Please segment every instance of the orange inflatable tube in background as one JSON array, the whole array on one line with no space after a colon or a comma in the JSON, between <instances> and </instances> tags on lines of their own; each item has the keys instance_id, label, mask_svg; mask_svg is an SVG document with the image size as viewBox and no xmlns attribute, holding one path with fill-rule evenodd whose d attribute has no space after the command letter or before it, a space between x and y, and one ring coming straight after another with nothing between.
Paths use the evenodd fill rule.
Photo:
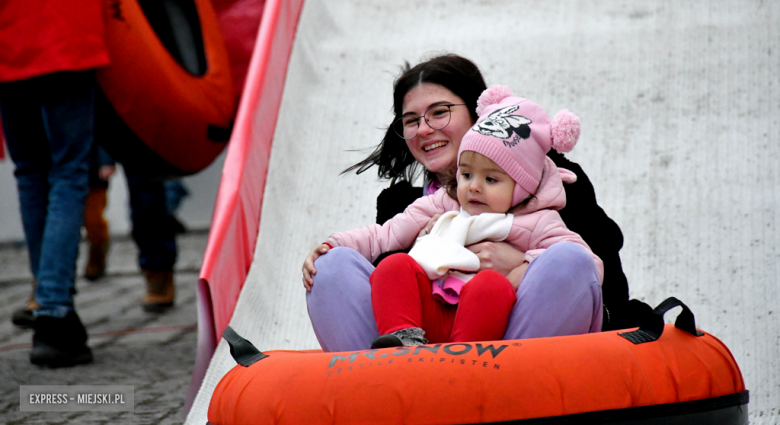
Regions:
<instances>
[{"instance_id":1,"label":"orange inflatable tube in background","mask_svg":"<svg viewBox=\"0 0 780 425\"><path fill-rule=\"evenodd\" d=\"M183 175L197 172L208 166L225 147L236 108L236 104L227 53L210 0L166 0L144 3L144 7L154 10L175 12L170 19L171 23L182 26L169 31L168 47L161 40L137 0L106 0L106 38L111 61L110 66L97 70L97 78L104 94L116 112L138 138L153 152ZM202 36L190 41L180 35L183 31ZM111 137L103 137L102 142L113 155ZM180 57L175 58L169 48L178 44ZM182 17L195 15L194 23L187 23Z\"/></svg>"}]
</instances>

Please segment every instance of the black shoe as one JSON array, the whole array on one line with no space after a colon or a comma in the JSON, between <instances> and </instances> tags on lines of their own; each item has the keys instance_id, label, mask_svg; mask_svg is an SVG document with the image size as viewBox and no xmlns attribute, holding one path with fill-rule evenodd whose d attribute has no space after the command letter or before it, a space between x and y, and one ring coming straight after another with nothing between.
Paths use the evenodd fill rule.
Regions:
<instances>
[{"instance_id":1,"label":"black shoe","mask_svg":"<svg viewBox=\"0 0 780 425\"><path fill-rule=\"evenodd\" d=\"M382 335L375 339L371 345L371 349L377 349L393 347L397 347L404 346L403 341L398 337L392 334L385 334L387 335Z\"/></svg>"},{"instance_id":2,"label":"black shoe","mask_svg":"<svg viewBox=\"0 0 780 425\"><path fill-rule=\"evenodd\" d=\"M48 316L38 316L35 320L33 340L33 346L29 356L32 364L48 366L52 368L61 367L66 367L93 362L93 357L90 348L86 345L87 339L87 332L75 311L70 311L65 317L59 318Z\"/></svg>"},{"instance_id":3,"label":"black shoe","mask_svg":"<svg viewBox=\"0 0 780 425\"><path fill-rule=\"evenodd\" d=\"M17 326L21 328L28 329L33 328L35 322L35 318L32 310L26 308L21 308L13 312L12 317L12 323Z\"/></svg>"}]
</instances>

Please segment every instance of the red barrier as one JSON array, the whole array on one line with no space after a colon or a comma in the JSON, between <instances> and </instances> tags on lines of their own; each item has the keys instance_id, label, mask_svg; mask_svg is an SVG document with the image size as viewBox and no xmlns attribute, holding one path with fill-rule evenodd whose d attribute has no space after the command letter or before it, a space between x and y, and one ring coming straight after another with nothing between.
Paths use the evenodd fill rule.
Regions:
<instances>
[{"instance_id":1,"label":"red barrier","mask_svg":"<svg viewBox=\"0 0 780 425\"><path fill-rule=\"evenodd\" d=\"M185 406L185 413L189 410L199 388L217 343L216 335L220 335L232 317L239 294L251 265L259 229L260 216L273 136L280 106L288 64L303 0L267 0L233 131L226 156L212 220L211 229L198 284L199 339L197 359Z\"/></svg>"}]
</instances>

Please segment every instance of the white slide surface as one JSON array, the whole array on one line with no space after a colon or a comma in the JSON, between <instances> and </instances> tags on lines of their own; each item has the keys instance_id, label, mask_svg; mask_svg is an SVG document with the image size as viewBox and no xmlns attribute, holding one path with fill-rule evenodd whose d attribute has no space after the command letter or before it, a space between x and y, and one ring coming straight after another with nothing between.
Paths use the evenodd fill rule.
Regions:
<instances>
[{"instance_id":1,"label":"white slide surface","mask_svg":"<svg viewBox=\"0 0 780 425\"><path fill-rule=\"evenodd\" d=\"M551 114L566 108L582 119L582 137L569 158L580 164L594 184L600 205L620 226L626 239L621 256L632 296L654 305L673 295L693 309L698 326L722 340L735 355L750 393L750 422L755 425L780 423L780 166L780 1L671 2L581 1L344 1L309 0L303 5L276 129L254 261L230 325L261 350L319 348L306 311L300 268L307 252L331 233L373 223L376 196L387 183L377 182L375 168L361 175L338 176L340 171L363 158L382 138L382 129L392 118L392 82L404 60L414 63L434 52L454 52L470 58L481 68L488 84L502 83L543 106ZM210 396L222 376L235 365L224 341L220 342L186 423L204 425Z\"/></svg>"}]
</instances>

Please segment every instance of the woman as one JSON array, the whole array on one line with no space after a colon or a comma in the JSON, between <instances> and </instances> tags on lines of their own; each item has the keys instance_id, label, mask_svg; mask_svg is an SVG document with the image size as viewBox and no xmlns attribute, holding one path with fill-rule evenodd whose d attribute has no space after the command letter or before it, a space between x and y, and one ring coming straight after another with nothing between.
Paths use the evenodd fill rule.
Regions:
<instances>
[{"instance_id":1,"label":"woman","mask_svg":"<svg viewBox=\"0 0 780 425\"><path fill-rule=\"evenodd\" d=\"M360 173L377 164L379 177L391 181L391 186L383 191L377 199L377 220L380 224L401 211L417 198L434 192L445 178L455 172L458 148L462 137L476 121L476 101L486 86L479 69L470 61L457 55L442 55L407 69L394 84L394 120L377 149L364 160L345 170ZM619 227L597 206L593 189L581 168L552 150L550 156L558 166L569 169L577 174L578 182L566 187L567 205L560 213L569 228L582 236L594 252L604 261L605 273L603 286L605 314L601 312L601 293L591 293L581 287L591 278L584 270L582 275L555 276L557 262L576 262L582 260L583 252L555 252L537 265L539 272L523 279L505 337L511 339L584 333L603 322L606 329L633 325L623 319L628 297L627 283L621 267L618 252L623 242ZM315 333L325 351L365 350L378 335L371 306L369 277L375 267L354 251L344 248L335 248L311 263L311 253L304 264L304 285L311 289L307 296L307 304ZM468 247L480 258L481 270L494 270L505 276L522 263L524 254L504 242L483 242ZM402 128L395 128L403 117L424 117L418 121L417 133L407 135ZM430 128L428 113L448 113L450 118L444 127ZM422 165L425 176L423 188L412 187L411 183L420 171ZM567 305L560 299L560 293L576 293L585 295L565 300ZM563 309L550 314L551 304Z\"/></svg>"}]
</instances>

